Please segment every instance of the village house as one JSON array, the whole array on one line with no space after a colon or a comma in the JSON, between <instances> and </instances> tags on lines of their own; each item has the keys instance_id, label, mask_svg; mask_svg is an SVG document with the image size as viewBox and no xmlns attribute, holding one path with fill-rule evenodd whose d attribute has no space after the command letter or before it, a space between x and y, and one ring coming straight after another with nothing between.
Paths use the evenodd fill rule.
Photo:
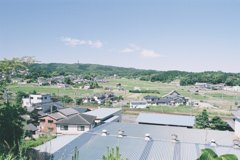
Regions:
<instances>
[{"instance_id":1,"label":"village house","mask_svg":"<svg viewBox=\"0 0 240 160\"><path fill-rule=\"evenodd\" d=\"M228 91L236 92L240 92L240 86L225 86L223 89L223 90Z\"/></svg>"},{"instance_id":2,"label":"village house","mask_svg":"<svg viewBox=\"0 0 240 160\"><path fill-rule=\"evenodd\" d=\"M39 77L38 80L37 80L39 85L42 86L51 84L51 80L50 82L47 78Z\"/></svg>"},{"instance_id":3,"label":"village house","mask_svg":"<svg viewBox=\"0 0 240 160\"><path fill-rule=\"evenodd\" d=\"M42 133L61 134L72 134L79 133L83 131L83 129L80 130L76 129L79 125L81 125L85 127L84 131L86 131L90 129L94 126L94 123L92 121L93 118L95 121L95 117L81 114L83 111L79 108L76 109L72 108L65 108L57 111L57 112L40 117L40 126L39 124L40 132ZM61 127L61 126L67 126L64 130L63 128L65 127ZM67 129L68 126L69 124L69 129ZM85 112L87 110L86 108ZM58 129L57 127L58 124Z\"/></svg>"},{"instance_id":4,"label":"village house","mask_svg":"<svg viewBox=\"0 0 240 160\"><path fill-rule=\"evenodd\" d=\"M148 105L146 101L134 101L130 102L130 108L146 108Z\"/></svg>"},{"instance_id":5,"label":"village house","mask_svg":"<svg viewBox=\"0 0 240 160\"><path fill-rule=\"evenodd\" d=\"M62 104L59 102L54 102L50 94L30 94L28 98L23 98L22 101L22 106L27 109L28 112L31 112L35 110L42 111L40 112L46 113L59 109L63 108Z\"/></svg>"},{"instance_id":6,"label":"village house","mask_svg":"<svg viewBox=\"0 0 240 160\"><path fill-rule=\"evenodd\" d=\"M172 91L166 95L160 98L158 98L160 99L156 101L156 105L174 105L172 106L186 105L188 100L188 99L181 95L176 91L174 91L176 90Z\"/></svg>"},{"instance_id":7,"label":"village house","mask_svg":"<svg viewBox=\"0 0 240 160\"><path fill-rule=\"evenodd\" d=\"M93 116L84 114L77 114L65 118L56 122L57 128L57 134L80 134L84 132L88 131L94 127L95 123L95 118L97 117Z\"/></svg>"},{"instance_id":8,"label":"village house","mask_svg":"<svg viewBox=\"0 0 240 160\"><path fill-rule=\"evenodd\" d=\"M148 104L155 104L157 100L158 101L160 98L161 97L148 95L143 98L147 101Z\"/></svg>"},{"instance_id":9,"label":"village house","mask_svg":"<svg viewBox=\"0 0 240 160\"><path fill-rule=\"evenodd\" d=\"M65 118L65 116L58 112L54 113L48 115L44 115L44 116L40 118L40 122L39 126L41 134L42 133L49 133L56 134L57 132L56 127L56 123L57 121Z\"/></svg>"}]
</instances>

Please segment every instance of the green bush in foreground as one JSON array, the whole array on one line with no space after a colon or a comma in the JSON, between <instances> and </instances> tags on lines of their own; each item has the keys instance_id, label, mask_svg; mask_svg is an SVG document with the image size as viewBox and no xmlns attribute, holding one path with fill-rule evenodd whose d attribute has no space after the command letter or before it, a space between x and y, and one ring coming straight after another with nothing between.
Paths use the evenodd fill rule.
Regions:
<instances>
[{"instance_id":1,"label":"green bush in foreground","mask_svg":"<svg viewBox=\"0 0 240 160\"><path fill-rule=\"evenodd\" d=\"M106 155L103 155L103 156L102 160L128 160L123 158L122 159L120 152L119 151L119 147L116 147L116 151L114 148L109 149L109 147Z\"/></svg>"},{"instance_id":2,"label":"green bush in foreground","mask_svg":"<svg viewBox=\"0 0 240 160\"><path fill-rule=\"evenodd\" d=\"M200 160L238 160L237 156L232 154L227 154L219 156L211 149L207 148L205 149L203 149L202 152L201 156L197 159Z\"/></svg>"}]
</instances>

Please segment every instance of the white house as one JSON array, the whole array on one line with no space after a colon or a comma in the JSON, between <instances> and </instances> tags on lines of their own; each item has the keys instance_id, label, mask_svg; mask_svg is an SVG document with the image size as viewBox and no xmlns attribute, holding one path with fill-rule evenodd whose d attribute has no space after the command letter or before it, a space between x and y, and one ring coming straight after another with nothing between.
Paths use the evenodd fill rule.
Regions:
<instances>
[{"instance_id":1,"label":"white house","mask_svg":"<svg viewBox=\"0 0 240 160\"><path fill-rule=\"evenodd\" d=\"M29 107L33 105L31 104L41 103L45 103L52 102L51 97L51 95L47 94L29 94L31 95L27 98L23 98L23 106Z\"/></svg>"},{"instance_id":2,"label":"white house","mask_svg":"<svg viewBox=\"0 0 240 160\"><path fill-rule=\"evenodd\" d=\"M22 106L26 108L27 110L31 112L34 108L33 107L34 104L44 103L48 103L52 102L51 95L49 94L29 94L31 95L27 98L23 98L22 101Z\"/></svg>"},{"instance_id":3,"label":"white house","mask_svg":"<svg viewBox=\"0 0 240 160\"><path fill-rule=\"evenodd\" d=\"M77 114L72 116L71 116L56 122L57 128L57 134L80 134L84 132L88 131L92 128L94 127L95 123L95 119L96 117L94 116L82 114Z\"/></svg>"},{"instance_id":4,"label":"white house","mask_svg":"<svg viewBox=\"0 0 240 160\"><path fill-rule=\"evenodd\" d=\"M133 101L131 102L130 103L130 108L146 108L147 106L147 102L145 101Z\"/></svg>"}]
</instances>

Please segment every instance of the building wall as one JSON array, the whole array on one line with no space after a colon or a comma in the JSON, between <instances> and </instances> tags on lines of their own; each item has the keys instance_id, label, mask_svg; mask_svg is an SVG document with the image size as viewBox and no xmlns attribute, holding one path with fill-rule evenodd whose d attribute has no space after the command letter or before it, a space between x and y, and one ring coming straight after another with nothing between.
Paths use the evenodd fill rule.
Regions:
<instances>
[{"instance_id":1,"label":"building wall","mask_svg":"<svg viewBox=\"0 0 240 160\"><path fill-rule=\"evenodd\" d=\"M147 106L147 104L134 104L130 103L130 108L146 108Z\"/></svg>"},{"instance_id":2,"label":"building wall","mask_svg":"<svg viewBox=\"0 0 240 160\"><path fill-rule=\"evenodd\" d=\"M80 134L90 130L92 127L93 126L87 125L64 125L58 124L57 127L57 134ZM84 126L84 131L78 130L77 126ZM61 130L61 126L68 126L68 130Z\"/></svg>"},{"instance_id":3,"label":"building wall","mask_svg":"<svg viewBox=\"0 0 240 160\"><path fill-rule=\"evenodd\" d=\"M30 95L29 98L23 98L22 101L23 101L22 106L25 107L32 107L32 104L43 103L45 103L52 102L51 97L51 96L47 94L45 95Z\"/></svg>"},{"instance_id":4,"label":"building wall","mask_svg":"<svg viewBox=\"0 0 240 160\"><path fill-rule=\"evenodd\" d=\"M236 118L235 121L235 135L239 137L240 139L240 119Z\"/></svg>"},{"instance_id":5,"label":"building wall","mask_svg":"<svg viewBox=\"0 0 240 160\"><path fill-rule=\"evenodd\" d=\"M40 121L40 125L39 123L40 128L40 132L45 133L53 133L53 134L57 133L56 122L56 120L48 116L41 118ZM48 122L50 121L54 121L52 123ZM43 121L44 119L44 123Z\"/></svg>"},{"instance_id":6,"label":"building wall","mask_svg":"<svg viewBox=\"0 0 240 160\"><path fill-rule=\"evenodd\" d=\"M28 98L23 98L22 101L22 106L25 107L31 107L30 99Z\"/></svg>"},{"instance_id":7,"label":"building wall","mask_svg":"<svg viewBox=\"0 0 240 160\"><path fill-rule=\"evenodd\" d=\"M51 96L49 95L30 95L30 101L32 104L39 103L44 103L51 102Z\"/></svg>"},{"instance_id":8,"label":"building wall","mask_svg":"<svg viewBox=\"0 0 240 160\"><path fill-rule=\"evenodd\" d=\"M122 110L119 111L113 114L115 116L119 116L118 120L119 120L120 123L122 119Z\"/></svg>"}]
</instances>

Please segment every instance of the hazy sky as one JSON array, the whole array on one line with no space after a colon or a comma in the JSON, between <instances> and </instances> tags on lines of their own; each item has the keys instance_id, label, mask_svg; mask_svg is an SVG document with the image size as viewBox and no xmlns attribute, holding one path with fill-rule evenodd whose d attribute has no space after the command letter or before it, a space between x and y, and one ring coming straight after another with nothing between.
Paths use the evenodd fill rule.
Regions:
<instances>
[{"instance_id":1,"label":"hazy sky","mask_svg":"<svg viewBox=\"0 0 240 160\"><path fill-rule=\"evenodd\" d=\"M52 62L73 63L88 63L161 70L179 70L194 71L217 70L236 72L240 72L240 0L0 0L0 59L25 56L35 56L36 59L44 63Z\"/></svg>"}]
</instances>

